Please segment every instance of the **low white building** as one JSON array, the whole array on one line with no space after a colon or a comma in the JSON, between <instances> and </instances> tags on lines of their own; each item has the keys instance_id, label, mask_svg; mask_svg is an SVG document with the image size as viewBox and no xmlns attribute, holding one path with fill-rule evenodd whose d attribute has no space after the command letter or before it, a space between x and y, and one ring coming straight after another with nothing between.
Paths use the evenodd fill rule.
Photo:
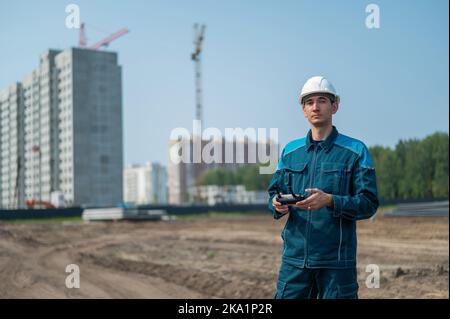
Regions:
<instances>
[{"instance_id":1,"label":"low white building","mask_svg":"<svg viewBox=\"0 0 450 319\"><path fill-rule=\"evenodd\" d=\"M218 204L263 204L267 203L268 195L267 191L247 191L244 185L229 185L225 186L211 185L205 185L203 186L196 186L191 188L190 192L190 196L194 201L207 203L207 204L212 206Z\"/></svg>"},{"instance_id":2,"label":"low white building","mask_svg":"<svg viewBox=\"0 0 450 319\"><path fill-rule=\"evenodd\" d=\"M125 168L123 177L124 183L124 203L141 204L166 204L168 199L167 184L167 171L165 167L157 163L152 163L148 162L144 165L134 165Z\"/></svg>"}]
</instances>

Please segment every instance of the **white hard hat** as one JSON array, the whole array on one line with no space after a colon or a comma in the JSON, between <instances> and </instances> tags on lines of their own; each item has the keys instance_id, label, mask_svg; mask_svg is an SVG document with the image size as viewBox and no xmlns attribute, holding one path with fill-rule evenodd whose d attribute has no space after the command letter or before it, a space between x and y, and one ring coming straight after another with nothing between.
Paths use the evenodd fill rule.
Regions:
<instances>
[{"instance_id":1,"label":"white hard hat","mask_svg":"<svg viewBox=\"0 0 450 319\"><path fill-rule=\"evenodd\" d=\"M325 77L321 76L314 76L307 80L302 89L301 92L299 99L299 100L302 105L303 99L303 98L309 95L316 93L323 93L330 94L334 96L336 101L339 101L339 96L338 96L334 87Z\"/></svg>"}]
</instances>

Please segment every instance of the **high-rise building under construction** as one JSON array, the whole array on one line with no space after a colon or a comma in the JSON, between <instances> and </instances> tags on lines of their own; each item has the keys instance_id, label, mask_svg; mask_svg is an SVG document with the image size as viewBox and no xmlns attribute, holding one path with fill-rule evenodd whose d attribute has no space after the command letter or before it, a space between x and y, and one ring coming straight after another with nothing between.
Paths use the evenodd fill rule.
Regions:
<instances>
[{"instance_id":1,"label":"high-rise building under construction","mask_svg":"<svg viewBox=\"0 0 450 319\"><path fill-rule=\"evenodd\" d=\"M79 48L70 48L63 51L49 50L41 55L39 66L22 80L0 91L0 208L16 208L25 206L26 201L50 202L52 192L62 192L67 206L106 206L115 205L122 201L123 186L122 99L121 68L118 64L117 53Z\"/></svg>"}]
</instances>

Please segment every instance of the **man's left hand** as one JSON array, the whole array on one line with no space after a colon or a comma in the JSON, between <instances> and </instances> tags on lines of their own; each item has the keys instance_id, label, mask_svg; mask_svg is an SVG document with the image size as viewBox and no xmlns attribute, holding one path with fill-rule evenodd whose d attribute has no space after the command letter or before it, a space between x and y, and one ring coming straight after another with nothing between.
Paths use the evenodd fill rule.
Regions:
<instances>
[{"instance_id":1,"label":"man's left hand","mask_svg":"<svg viewBox=\"0 0 450 319\"><path fill-rule=\"evenodd\" d=\"M307 210L317 210L327 206L331 207L333 206L333 202L332 195L324 192L321 190L317 188L309 188L304 190L312 195L309 196L304 200L296 203L295 206L296 207Z\"/></svg>"}]
</instances>

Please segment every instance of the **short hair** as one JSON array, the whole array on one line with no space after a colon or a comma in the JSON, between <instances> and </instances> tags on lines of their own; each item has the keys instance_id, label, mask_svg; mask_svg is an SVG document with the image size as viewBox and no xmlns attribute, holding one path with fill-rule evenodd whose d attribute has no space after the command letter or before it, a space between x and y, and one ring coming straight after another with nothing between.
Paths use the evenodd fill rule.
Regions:
<instances>
[{"instance_id":1,"label":"short hair","mask_svg":"<svg viewBox=\"0 0 450 319\"><path fill-rule=\"evenodd\" d=\"M321 92L317 93L312 93L305 96L301 99L301 104L305 104L306 100L311 97L314 96L322 96L328 98L332 104L336 101L336 97L332 94L330 93Z\"/></svg>"}]
</instances>

